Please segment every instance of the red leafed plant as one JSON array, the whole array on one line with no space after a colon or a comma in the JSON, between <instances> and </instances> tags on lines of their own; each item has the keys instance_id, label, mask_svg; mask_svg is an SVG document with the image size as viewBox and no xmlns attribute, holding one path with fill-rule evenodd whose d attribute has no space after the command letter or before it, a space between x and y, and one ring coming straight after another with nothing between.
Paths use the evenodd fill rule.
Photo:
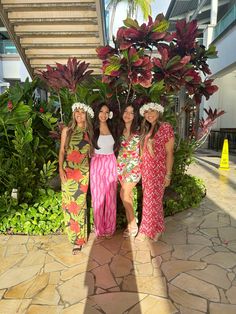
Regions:
<instances>
[{"instance_id":1,"label":"red leafed plant","mask_svg":"<svg viewBox=\"0 0 236 314\"><path fill-rule=\"evenodd\" d=\"M179 91L188 79L189 75L188 67L186 66L189 62L191 58L190 56L184 56L182 59L181 56L177 55L173 57L170 57L170 47L160 47L159 50L160 57L158 58L154 57L153 60L154 67L153 69L154 73L154 77L157 81L164 80L166 88L166 92L174 92Z\"/></svg>"},{"instance_id":2,"label":"red leafed plant","mask_svg":"<svg viewBox=\"0 0 236 314\"><path fill-rule=\"evenodd\" d=\"M96 50L98 58L102 60L106 60L109 57L115 54L116 52L117 54L117 50L108 45L104 46L103 48L103 46L97 47Z\"/></svg>"},{"instance_id":3,"label":"red leafed plant","mask_svg":"<svg viewBox=\"0 0 236 314\"><path fill-rule=\"evenodd\" d=\"M225 113L225 111L223 110L218 111L217 109L212 110L212 109L210 106L209 109L204 108L205 113L207 114L207 118L206 119L202 118L200 119L199 124L199 129L196 135L196 138L199 143L202 144L203 142L207 137L216 119Z\"/></svg>"},{"instance_id":4,"label":"red leafed plant","mask_svg":"<svg viewBox=\"0 0 236 314\"><path fill-rule=\"evenodd\" d=\"M186 55L190 55L193 51L196 45L196 39L198 35L197 22L196 20L187 23L186 20L181 20L176 22L176 28L175 37L174 41L176 42L176 47L175 49L179 55L183 56Z\"/></svg>"},{"instance_id":5,"label":"red leafed plant","mask_svg":"<svg viewBox=\"0 0 236 314\"><path fill-rule=\"evenodd\" d=\"M117 36L114 40L114 48L109 45L97 48L97 52L98 56L103 62L102 70L103 74L103 82L109 84L110 88L115 89L115 101L124 104L130 101L137 103L137 99L148 99L148 94L143 98L143 90L136 87L140 86L151 90L151 86L157 82L164 81L164 89L154 93L149 93L149 101L157 101L166 100L169 95L175 94L184 88L186 88L188 94L193 96L195 103L199 105L203 95L207 99L215 92L217 91L217 87L207 78L203 81L200 74L201 72L205 75L211 73L207 61L208 58L212 58L216 56L215 48L212 46L208 49L198 43L196 39L198 35L197 25L197 21L187 22L184 20L176 22L176 31L171 34L168 32L169 22L165 20L163 15L159 14L154 21L150 16L148 22L140 25L135 19L127 18L124 22L124 26L119 28L117 32Z\"/></svg>"},{"instance_id":6,"label":"red leafed plant","mask_svg":"<svg viewBox=\"0 0 236 314\"><path fill-rule=\"evenodd\" d=\"M163 14L159 14L154 21L150 15L147 24L139 25L137 21L130 18L127 18L124 22L125 27L119 28L116 41L122 51L123 50L129 48L133 46L141 48L150 48L154 46L157 46L160 41L168 42L172 40L174 36L167 32L169 26L169 22L165 20Z\"/></svg>"},{"instance_id":7,"label":"red leafed plant","mask_svg":"<svg viewBox=\"0 0 236 314\"><path fill-rule=\"evenodd\" d=\"M82 62L78 60L74 57L75 58L69 58L66 65L61 64L57 62L55 67L47 66L47 71L41 71L38 75L48 86L57 91L63 88L68 88L72 93L76 93L76 89L81 82L93 72L93 70L87 70L89 63Z\"/></svg>"},{"instance_id":8,"label":"red leafed plant","mask_svg":"<svg viewBox=\"0 0 236 314\"><path fill-rule=\"evenodd\" d=\"M88 70L89 63L83 62L75 58L69 58L66 65L64 65L57 62L55 67L47 66L47 71L41 71L38 75L46 84L50 88L57 93L58 100L61 119L61 122L63 122L65 118L66 113L68 115L71 109L71 103L77 101L78 95L77 91L79 87L84 80L89 77L93 70Z\"/></svg>"},{"instance_id":9,"label":"red leafed plant","mask_svg":"<svg viewBox=\"0 0 236 314\"><path fill-rule=\"evenodd\" d=\"M194 80L189 81L186 85L186 87L189 93L189 95L193 95L194 100L197 105L200 105L202 98L203 94L207 100L211 97L210 96L214 94L218 89L218 87L217 86L212 84L214 80L210 79L206 79L203 83L198 75L198 82L196 79Z\"/></svg>"}]
</instances>

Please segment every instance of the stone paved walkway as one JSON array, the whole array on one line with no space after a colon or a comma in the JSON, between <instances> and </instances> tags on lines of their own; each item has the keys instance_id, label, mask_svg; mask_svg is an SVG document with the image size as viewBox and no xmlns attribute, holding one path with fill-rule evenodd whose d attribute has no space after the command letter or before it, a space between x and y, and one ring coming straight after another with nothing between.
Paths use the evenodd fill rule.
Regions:
<instances>
[{"instance_id":1,"label":"stone paved walkway","mask_svg":"<svg viewBox=\"0 0 236 314\"><path fill-rule=\"evenodd\" d=\"M47 236L43 237L21 236L0 236L0 314L7 314L25 313L32 314L52 314L56 313L69 314L97 314L101 313L112 314L128 313L133 314L170 314L174 313L189 314L209 313L214 314L236 314L236 167L232 163L230 171L219 171L217 167L219 163L218 159L202 155L198 157L199 164L191 166L190 172L203 178L207 186L207 195L199 208L191 209L166 219L167 230L158 243L147 241L139 244L132 240L122 238L122 234L118 232L113 239L98 241L91 235L87 247L77 256L71 256L71 249L66 236Z\"/></svg>"}]
</instances>

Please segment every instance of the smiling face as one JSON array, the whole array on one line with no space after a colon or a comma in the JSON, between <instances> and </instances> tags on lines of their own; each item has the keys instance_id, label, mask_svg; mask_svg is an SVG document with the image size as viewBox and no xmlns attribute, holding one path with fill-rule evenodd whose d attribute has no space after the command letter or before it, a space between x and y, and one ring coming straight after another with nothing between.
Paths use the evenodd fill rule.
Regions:
<instances>
[{"instance_id":1,"label":"smiling face","mask_svg":"<svg viewBox=\"0 0 236 314\"><path fill-rule=\"evenodd\" d=\"M77 109L74 113L74 118L77 124L78 125L83 127L84 125L85 127L86 119L86 114L84 110L82 109Z\"/></svg>"},{"instance_id":2,"label":"smiling face","mask_svg":"<svg viewBox=\"0 0 236 314\"><path fill-rule=\"evenodd\" d=\"M151 109L148 110L144 112L144 117L147 121L153 125L158 121L159 117L159 112L155 110Z\"/></svg>"},{"instance_id":3,"label":"smiling face","mask_svg":"<svg viewBox=\"0 0 236 314\"><path fill-rule=\"evenodd\" d=\"M98 117L100 122L103 123L107 121L109 116L109 108L105 105L103 106L102 106L99 112L99 113Z\"/></svg>"},{"instance_id":4,"label":"smiling face","mask_svg":"<svg viewBox=\"0 0 236 314\"><path fill-rule=\"evenodd\" d=\"M126 107L125 111L124 109L123 117L122 117L124 122L127 123L132 123L132 122L134 119L134 108L131 106L127 106L129 107Z\"/></svg>"}]
</instances>

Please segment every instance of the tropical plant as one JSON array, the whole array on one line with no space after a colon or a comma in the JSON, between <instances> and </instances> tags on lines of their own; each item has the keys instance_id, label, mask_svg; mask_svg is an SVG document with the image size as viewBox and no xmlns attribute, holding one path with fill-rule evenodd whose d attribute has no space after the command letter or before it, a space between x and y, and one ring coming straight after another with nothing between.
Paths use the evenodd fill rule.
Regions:
<instances>
[{"instance_id":1,"label":"tropical plant","mask_svg":"<svg viewBox=\"0 0 236 314\"><path fill-rule=\"evenodd\" d=\"M124 21L124 26L119 28L116 39L114 37L114 48L108 45L97 48L98 57L102 60L103 82L107 84L113 91L113 95L109 100L110 103L118 103L120 107L126 103L131 102L139 106L148 101L154 101L161 102L167 108L168 106L172 108L170 101L171 96L183 91L186 99L191 98L191 101L186 101L184 106L180 115L192 110L196 110L201 102L203 96L207 99L217 91L218 87L213 84L213 80L203 76L211 73L207 62L208 58L216 57L216 51L214 46L211 46L207 49L196 41L196 38L198 33L196 20L188 23L185 20L176 22L176 31L172 33L168 32L169 24L160 13L154 20L149 16L148 22L141 25L135 20L128 18ZM180 116L177 120L181 121Z\"/></svg>"},{"instance_id":2,"label":"tropical plant","mask_svg":"<svg viewBox=\"0 0 236 314\"><path fill-rule=\"evenodd\" d=\"M0 107L0 193L9 197L13 189L17 189L19 202L25 201L32 202L37 193L38 188L47 186L49 181L55 174L57 167L55 160L57 157L56 148L52 139L48 138L49 131L58 120L50 112L43 112L42 107L35 97L35 90L39 81L30 82L27 78L24 84L11 87L0 97L1 106Z\"/></svg>"},{"instance_id":3,"label":"tropical plant","mask_svg":"<svg viewBox=\"0 0 236 314\"><path fill-rule=\"evenodd\" d=\"M135 15L137 15L138 8L140 8L143 15L144 19L147 19L150 14L151 16L151 3L154 1L152 0L109 0L109 1L106 8L107 10L111 10L110 27L109 26L110 33L109 37L112 38L113 34L113 30L115 17L116 11L118 4L122 2L126 2L127 4L127 17L135 17Z\"/></svg>"},{"instance_id":4,"label":"tropical plant","mask_svg":"<svg viewBox=\"0 0 236 314\"><path fill-rule=\"evenodd\" d=\"M213 109L209 107L209 109L204 108L204 110L207 115L206 119L202 118L201 119L199 122L199 127L196 134L193 131L192 137L197 139L197 143L196 147L198 147L203 144L206 140L210 132L212 127L214 124L216 119L225 113L225 111L224 110L220 110L218 111L217 109L211 110Z\"/></svg>"},{"instance_id":5,"label":"tropical plant","mask_svg":"<svg viewBox=\"0 0 236 314\"><path fill-rule=\"evenodd\" d=\"M77 96L77 88L85 79L89 77L93 70L87 70L90 63L81 62L83 61L78 60L74 57L75 58L69 58L66 65L61 64L57 62L55 67L47 66L47 71L41 71L38 75L39 78L46 83L46 84L54 93L56 92L59 103L60 111L60 117L62 123L63 121L63 111L61 97L63 97L69 100L70 105L73 100L76 101L77 99L76 94Z\"/></svg>"},{"instance_id":6,"label":"tropical plant","mask_svg":"<svg viewBox=\"0 0 236 314\"><path fill-rule=\"evenodd\" d=\"M24 203L19 204L15 203L11 197L4 195L0 196L0 233L4 233L13 234L21 233L35 235L42 235L59 232L63 232L63 214L61 210L61 193L57 193L50 189L39 189L37 197L34 198L34 203L30 204Z\"/></svg>"}]
</instances>

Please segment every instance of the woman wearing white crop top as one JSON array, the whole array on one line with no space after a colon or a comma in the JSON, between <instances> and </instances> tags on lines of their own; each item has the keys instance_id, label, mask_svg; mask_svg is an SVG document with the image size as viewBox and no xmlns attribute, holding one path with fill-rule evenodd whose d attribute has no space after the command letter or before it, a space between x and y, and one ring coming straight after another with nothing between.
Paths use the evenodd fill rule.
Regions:
<instances>
[{"instance_id":1,"label":"woman wearing white crop top","mask_svg":"<svg viewBox=\"0 0 236 314\"><path fill-rule=\"evenodd\" d=\"M101 104L95 109L94 130L94 136L93 143L95 148L94 153L91 159L90 174L90 186L92 198L92 202L94 213L94 218L95 232L97 237L105 237L110 238L115 231L116 225L116 209L117 187L117 164L114 152L115 137L112 133L112 130L109 119L111 119L113 114L107 105Z\"/></svg>"}]
</instances>

